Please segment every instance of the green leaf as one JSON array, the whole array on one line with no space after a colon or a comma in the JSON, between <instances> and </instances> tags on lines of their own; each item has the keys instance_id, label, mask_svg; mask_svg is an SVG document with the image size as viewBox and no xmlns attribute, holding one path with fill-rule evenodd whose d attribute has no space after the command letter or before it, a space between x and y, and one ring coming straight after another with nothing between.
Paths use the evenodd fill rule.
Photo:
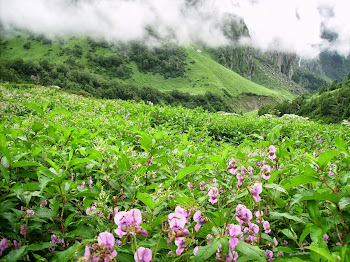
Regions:
<instances>
[{"instance_id":1,"label":"green leaf","mask_svg":"<svg viewBox=\"0 0 350 262\"><path fill-rule=\"evenodd\" d=\"M19 260L27 253L27 246L22 246L21 248L10 251L4 258L3 256L4 261L9 262L15 262Z\"/></svg>"},{"instance_id":2,"label":"green leaf","mask_svg":"<svg viewBox=\"0 0 350 262\"><path fill-rule=\"evenodd\" d=\"M51 118L56 115L67 115L71 114L68 110L60 108L57 108L49 112L49 115L48 113L47 118Z\"/></svg>"},{"instance_id":3,"label":"green leaf","mask_svg":"<svg viewBox=\"0 0 350 262\"><path fill-rule=\"evenodd\" d=\"M27 247L27 250L30 251L37 251L49 248L50 247L56 245L49 242L42 242L44 243L36 244L32 244Z\"/></svg>"},{"instance_id":4,"label":"green leaf","mask_svg":"<svg viewBox=\"0 0 350 262\"><path fill-rule=\"evenodd\" d=\"M187 167L186 167L181 170L177 173L176 180L180 180L181 179L190 173L195 171L201 168L198 166L189 166Z\"/></svg>"},{"instance_id":5,"label":"green leaf","mask_svg":"<svg viewBox=\"0 0 350 262\"><path fill-rule=\"evenodd\" d=\"M307 200L307 205L306 207L309 215L312 221L316 222L317 224L319 221L320 215L321 215L318 204L319 203L314 200L309 200L308 202Z\"/></svg>"},{"instance_id":6,"label":"green leaf","mask_svg":"<svg viewBox=\"0 0 350 262\"><path fill-rule=\"evenodd\" d=\"M253 246L240 240L238 243L238 244L235 249L237 251L243 254L250 260L255 261L259 261L266 262L266 256L264 252L259 247L255 246Z\"/></svg>"},{"instance_id":7,"label":"green leaf","mask_svg":"<svg viewBox=\"0 0 350 262\"><path fill-rule=\"evenodd\" d=\"M270 212L270 217L275 218L281 218L279 219L286 218L292 220L299 223L305 223L305 221L304 221L298 217L296 216L294 216L288 213L282 213L274 212Z\"/></svg>"},{"instance_id":8,"label":"green leaf","mask_svg":"<svg viewBox=\"0 0 350 262\"><path fill-rule=\"evenodd\" d=\"M306 175L301 175L294 177L288 181L288 184L286 184L285 183L284 188L288 190L289 189L296 186L308 183L315 182L320 182L322 181L318 178Z\"/></svg>"},{"instance_id":9,"label":"green leaf","mask_svg":"<svg viewBox=\"0 0 350 262\"><path fill-rule=\"evenodd\" d=\"M36 124L35 122L32 126L32 130L36 133L43 129L45 127L42 123L38 122Z\"/></svg>"},{"instance_id":10,"label":"green leaf","mask_svg":"<svg viewBox=\"0 0 350 262\"><path fill-rule=\"evenodd\" d=\"M339 208L342 209L347 209L350 205L350 197L345 197L341 198L341 199L339 203Z\"/></svg>"},{"instance_id":11,"label":"green leaf","mask_svg":"<svg viewBox=\"0 0 350 262\"><path fill-rule=\"evenodd\" d=\"M295 233L294 233L289 229L286 228L280 231L284 234L284 235L290 239L295 240L293 241L297 241L297 239Z\"/></svg>"},{"instance_id":12,"label":"green leaf","mask_svg":"<svg viewBox=\"0 0 350 262\"><path fill-rule=\"evenodd\" d=\"M66 250L58 253L57 252L52 261L63 262L69 261L75 254L76 251L80 245L82 245L81 243L77 243L75 244Z\"/></svg>"},{"instance_id":13,"label":"green leaf","mask_svg":"<svg viewBox=\"0 0 350 262\"><path fill-rule=\"evenodd\" d=\"M278 247L276 248L278 252L282 252L292 254L294 254L294 250L290 248L286 247Z\"/></svg>"},{"instance_id":14,"label":"green leaf","mask_svg":"<svg viewBox=\"0 0 350 262\"><path fill-rule=\"evenodd\" d=\"M126 170L126 171L130 170L130 166L129 159L128 160L127 156L123 155L121 157L120 155L117 161L117 165L119 170Z\"/></svg>"},{"instance_id":15,"label":"green leaf","mask_svg":"<svg viewBox=\"0 0 350 262\"><path fill-rule=\"evenodd\" d=\"M286 190L282 187L279 185L275 184L271 183L273 184L264 184L264 188L268 188L279 191L283 193L288 194Z\"/></svg>"},{"instance_id":16,"label":"green leaf","mask_svg":"<svg viewBox=\"0 0 350 262\"><path fill-rule=\"evenodd\" d=\"M200 247L198 252L197 254L192 261L195 262L202 262L210 257L216 252L220 245L220 239L215 239L208 245Z\"/></svg>"},{"instance_id":17,"label":"green leaf","mask_svg":"<svg viewBox=\"0 0 350 262\"><path fill-rule=\"evenodd\" d=\"M306 237L306 236L310 234L311 230L311 227L307 227L300 236L299 241L299 246L300 246Z\"/></svg>"},{"instance_id":18,"label":"green leaf","mask_svg":"<svg viewBox=\"0 0 350 262\"><path fill-rule=\"evenodd\" d=\"M339 151L333 150L329 150L321 154L320 155L317 160L319 167L322 170L327 166L330 160L340 153Z\"/></svg>"},{"instance_id":19,"label":"green leaf","mask_svg":"<svg viewBox=\"0 0 350 262\"><path fill-rule=\"evenodd\" d=\"M340 201L340 197L338 195L331 193L326 192L322 193L314 192L311 194L303 196L300 200L327 200L331 202L336 203Z\"/></svg>"},{"instance_id":20,"label":"green leaf","mask_svg":"<svg viewBox=\"0 0 350 262\"><path fill-rule=\"evenodd\" d=\"M151 194L146 193L142 193L138 192L136 198L141 201L145 204L152 210L154 210L155 206L156 206L150 195Z\"/></svg>"},{"instance_id":21,"label":"green leaf","mask_svg":"<svg viewBox=\"0 0 350 262\"><path fill-rule=\"evenodd\" d=\"M144 134L143 134L140 140L140 143L143 148L147 151L149 151L152 147L152 141L150 137L148 135Z\"/></svg>"},{"instance_id":22,"label":"green leaf","mask_svg":"<svg viewBox=\"0 0 350 262\"><path fill-rule=\"evenodd\" d=\"M91 162L90 159L84 158L76 158L72 160L67 163L67 168L69 168L75 165L81 164L84 163L89 163Z\"/></svg>"},{"instance_id":23,"label":"green leaf","mask_svg":"<svg viewBox=\"0 0 350 262\"><path fill-rule=\"evenodd\" d=\"M328 250L325 250L325 249L314 246L307 246L309 247L305 247L303 248L308 249L315 252L320 255L327 259L327 261L333 262L337 262L335 258L333 258L333 257Z\"/></svg>"},{"instance_id":24,"label":"green leaf","mask_svg":"<svg viewBox=\"0 0 350 262\"><path fill-rule=\"evenodd\" d=\"M15 162L14 165L13 163L11 167L14 168L20 167L35 166L40 166L37 162L21 161L17 161L19 162Z\"/></svg>"}]
</instances>

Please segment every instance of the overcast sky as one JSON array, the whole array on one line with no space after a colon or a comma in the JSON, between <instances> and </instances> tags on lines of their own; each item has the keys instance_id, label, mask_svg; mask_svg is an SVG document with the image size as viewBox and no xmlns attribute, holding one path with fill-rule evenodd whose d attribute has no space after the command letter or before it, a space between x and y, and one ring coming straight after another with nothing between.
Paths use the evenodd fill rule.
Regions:
<instances>
[{"instance_id":1,"label":"overcast sky","mask_svg":"<svg viewBox=\"0 0 350 262\"><path fill-rule=\"evenodd\" d=\"M188 44L194 41L202 41L209 45L214 46L227 44L227 40L222 33L220 27L229 13L243 18L249 29L251 39L241 39L241 44L248 44L264 50L276 50L294 52L305 57L314 57L322 50L329 48L346 55L350 54L350 20L349 16L350 0L200 0L198 5L186 5L186 0L40 0L0 0L0 21L3 27L8 30L14 27L28 29L51 36L58 36L70 34L87 34L106 38L110 40L144 40L146 26L152 26L163 36L170 35L182 44ZM331 44L319 36L324 28L338 34L337 40Z\"/></svg>"}]
</instances>

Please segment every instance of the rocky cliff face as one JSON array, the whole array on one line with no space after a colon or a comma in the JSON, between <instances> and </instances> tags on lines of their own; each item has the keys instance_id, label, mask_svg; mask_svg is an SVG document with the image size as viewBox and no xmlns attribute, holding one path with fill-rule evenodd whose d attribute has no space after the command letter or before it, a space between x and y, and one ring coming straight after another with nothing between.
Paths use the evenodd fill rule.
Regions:
<instances>
[{"instance_id":1,"label":"rocky cliff face","mask_svg":"<svg viewBox=\"0 0 350 262\"><path fill-rule=\"evenodd\" d=\"M296 58L296 54L292 54L275 52L267 55L268 58L270 58L272 64L276 67L277 71L282 73L288 77L290 79L292 78L294 71L294 63Z\"/></svg>"}]
</instances>

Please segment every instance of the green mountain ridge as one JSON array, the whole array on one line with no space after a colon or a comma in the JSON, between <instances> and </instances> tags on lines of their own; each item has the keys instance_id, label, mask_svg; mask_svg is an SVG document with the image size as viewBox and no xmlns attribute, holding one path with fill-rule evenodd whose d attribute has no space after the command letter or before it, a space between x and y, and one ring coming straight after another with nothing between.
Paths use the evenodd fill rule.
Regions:
<instances>
[{"instance_id":1,"label":"green mountain ridge","mask_svg":"<svg viewBox=\"0 0 350 262\"><path fill-rule=\"evenodd\" d=\"M279 116L283 116L285 114L295 114L328 123L338 123L344 120L350 120L350 73L348 73L347 77L340 83L336 80L331 83L328 87L324 86L320 87L319 90L311 94L306 94L298 97L292 101L286 101L273 106L263 106L259 109L258 114L262 115L267 113Z\"/></svg>"},{"instance_id":2,"label":"green mountain ridge","mask_svg":"<svg viewBox=\"0 0 350 262\"><path fill-rule=\"evenodd\" d=\"M218 95L236 110L250 111L257 109L263 104L279 102L286 99L291 99L297 96L281 86L270 89L255 83L243 77L214 60L211 53L199 45L191 45L184 48L175 46L146 50L144 45L137 48L133 58L131 46L122 43L114 44L103 41L99 42L86 37L51 40L42 35L35 35L25 32L18 32L14 35L4 35L1 42L1 62L10 73L1 75L2 81L42 84L47 85L56 85L68 90L83 90L95 96L103 97L103 95L94 93L97 87L103 89L103 83L113 81L125 85L132 85L140 88L151 87L165 93L177 91L197 95L204 95L208 92ZM32 72L24 72L12 67L15 61L21 63L20 59L32 65ZM11 78L9 74L17 77ZM145 61L149 64L144 65Z\"/></svg>"}]
</instances>

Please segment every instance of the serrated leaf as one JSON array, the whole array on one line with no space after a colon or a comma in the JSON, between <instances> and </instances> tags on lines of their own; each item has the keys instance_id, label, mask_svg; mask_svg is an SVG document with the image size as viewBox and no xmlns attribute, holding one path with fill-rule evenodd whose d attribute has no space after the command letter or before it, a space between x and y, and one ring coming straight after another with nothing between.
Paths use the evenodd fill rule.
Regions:
<instances>
[{"instance_id":1,"label":"serrated leaf","mask_svg":"<svg viewBox=\"0 0 350 262\"><path fill-rule=\"evenodd\" d=\"M38 132L44 128L45 127L42 123L38 122L36 123L34 123L31 128L32 128L33 132L37 133Z\"/></svg>"},{"instance_id":2,"label":"serrated leaf","mask_svg":"<svg viewBox=\"0 0 350 262\"><path fill-rule=\"evenodd\" d=\"M84 163L89 163L91 162L90 159L84 158L76 158L72 160L67 163L67 168L69 168L76 165Z\"/></svg>"},{"instance_id":3,"label":"serrated leaf","mask_svg":"<svg viewBox=\"0 0 350 262\"><path fill-rule=\"evenodd\" d=\"M215 239L208 245L200 247L198 252L197 254L192 261L195 262L202 262L210 257L216 252L220 245L220 239Z\"/></svg>"},{"instance_id":4,"label":"serrated leaf","mask_svg":"<svg viewBox=\"0 0 350 262\"><path fill-rule=\"evenodd\" d=\"M320 182L322 181L318 178L310 176L304 175L300 175L295 177L294 177L288 181L288 184L286 184L285 183L284 188L288 190L289 189L296 186L308 183L315 182Z\"/></svg>"},{"instance_id":5,"label":"serrated leaf","mask_svg":"<svg viewBox=\"0 0 350 262\"><path fill-rule=\"evenodd\" d=\"M27 253L27 246L22 246L21 248L10 251L6 256L2 258L4 261L9 262L15 262L19 260Z\"/></svg>"},{"instance_id":6,"label":"serrated leaf","mask_svg":"<svg viewBox=\"0 0 350 262\"><path fill-rule=\"evenodd\" d=\"M17 161L19 162L15 162L14 165L13 163L11 167L14 168L20 167L35 166L40 166L40 164L36 162L24 161Z\"/></svg>"},{"instance_id":7,"label":"serrated leaf","mask_svg":"<svg viewBox=\"0 0 350 262\"><path fill-rule=\"evenodd\" d=\"M338 195L331 193L326 192L322 193L314 192L311 194L305 195L299 200L327 200L331 202L336 203L340 201L340 197Z\"/></svg>"},{"instance_id":8,"label":"serrated leaf","mask_svg":"<svg viewBox=\"0 0 350 262\"><path fill-rule=\"evenodd\" d=\"M274 212L270 212L270 217L275 218L286 218L294 221L300 223L306 223L303 220L296 216L294 216L288 213L282 213Z\"/></svg>"},{"instance_id":9,"label":"serrated leaf","mask_svg":"<svg viewBox=\"0 0 350 262\"><path fill-rule=\"evenodd\" d=\"M306 207L309 215L312 221L318 223L319 219L321 214L319 209L318 202L317 202L314 200L309 200L308 202L307 200L307 205Z\"/></svg>"},{"instance_id":10,"label":"serrated leaf","mask_svg":"<svg viewBox=\"0 0 350 262\"><path fill-rule=\"evenodd\" d=\"M152 210L154 210L155 206L156 206L153 200L152 199L150 194L146 193L142 193L138 192L136 198L141 201L145 204Z\"/></svg>"},{"instance_id":11,"label":"serrated leaf","mask_svg":"<svg viewBox=\"0 0 350 262\"><path fill-rule=\"evenodd\" d=\"M323 257L327 259L327 261L333 262L337 262L335 258L333 258L329 251L322 248L321 248L314 246L307 246L309 247L305 247L303 248L308 249L315 252Z\"/></svg>"},{"instance_id":12,"label":"serrated leaf","mask_svg":"<svg viewBox=\"0 0 350 262\"><path fill-rule=\"evenodd\" d=\"M244 242L240 240L238 243L238 244L235 249L237 251L245 255L249 260L256 261L266 262L266 256L263 250L256 246L253 246Z\"/></svg>"},{"instance_id":13,"label":"serrated leaf","mask_svg":"<svg viewBox=\"0 0 350 262\"><path fill-rule=\"evenodd\" d=\"M80 245L82 245L81 243L77 243L75 244L66 250L60 252L55 255L52 261L63 262L69 261L75 254L76 251Z\"/></svg>"},{"instance_id":14,"label":"serrated leaf","mask_svg":"<svg viewBox=\"0 0 350 262\"><path fill-rule=\"evenodd\" d=\"M319 166L319 167L322 171L328 164L330 160L340 153L339 151L333 150L329 150L325 152L321 154L320 154L317 160L317 162Z\"/></svg>"},{"instance_id":15,"label":"serrated leaf","mask_svg":"<svg viewBox=\"0 0 350 262\"><path fill-rule=\"evenodd\" d=\"M176 180L180 180L181 179L190 173L195 171L201 168L198 166L189 166L187 167L186 167L181 170L177 173Z\"/></svg>"}]
</instances>

